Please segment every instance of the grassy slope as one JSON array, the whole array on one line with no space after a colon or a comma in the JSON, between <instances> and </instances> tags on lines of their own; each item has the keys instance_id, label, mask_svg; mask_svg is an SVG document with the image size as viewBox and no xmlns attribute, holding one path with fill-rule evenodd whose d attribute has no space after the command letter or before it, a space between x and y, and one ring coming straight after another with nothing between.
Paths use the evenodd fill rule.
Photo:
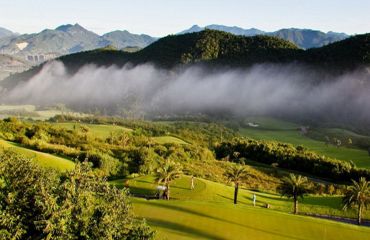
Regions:
<instances>
[{"instance_id":1,"label":"grassy slope","mask_svg":"<svg viewBox=\"0 0 370 240\"><path fill-rule=\"evenodd\" d=\"M177 138L178 137L168 136L161 136L159 137L153 137L153 139L156 143L161 144L171 143L182 144L187 144L186 142L181 139Z\"/></svg>"},{"instance_id":2,"label":"grassy slope","mask_svg":"<svg viewBox=\"0 0 370 240\"><path fill-rule=\"evenodd\" d=\"M370 228L361 227L325 220L302 216L295 216L289 213L292 207L291 201L276 195L264 193L257 193L257 207L252 207L252 192L245 190L241 190L239 196L239 202L236 206L232 204L233 188L228 186L196 178L195 190L189 190L190 181L189 177L184 177L175 181L171 189L172 201L159 200L147 200L135 198L133 201L135 213L147 219L150 225L157 229L159 239L247 239L295 239L365 239L370 233ZM312 196L304 199L300 206L301 211L321 213L341 214L339 197L318 197ZM140 177L129 182L131 192L139 194L154 194L156 185L151 177ZM123 186L123 179L112 182L118 186ZM354 216L354 211L348 211L344 215ZM266 202L271 205L271 209L263 208ZM369 210L365 216L370 217Z\"/></svg>"},{"instance_id":3,"label":"grassy slope","mask_svg":"<svg viewBox=\"0 0 370 240\"><path fill-rule=\"evenodd\" d=\"M302 145L307 148L316 152L324 155L330 157L348 161L352 160L356 165L358 167L370 168L370 157L366 151L352 148L341 147L339 148L332 146L326 146L324 142L319 141L311 139L300 134L300 132L296 129L300 126L295 124L276 120L263 118L253 118L250 122L257 122L260 126L256 128L252 127L247 127L240 130L240 133L244 136L256 139L270 140L274 140L289 143L296 145Z\"/></svg>"},{"instance_id":4,"label":"grassy slope","mask_svg":"<svg viewBox=\"0 0 370 240\"><path fill-rule=\"evenodd\" d=\"M5 149L11 149L26 156L34 159L42 166L50 168L54 168L61 171L70 170L74 168L74 163L71 161L64 158L59 157L49 154L36 151L21 147L20 145L2 140L0 138L0 147L4 148Z\"/></svg>"}]
</instances>

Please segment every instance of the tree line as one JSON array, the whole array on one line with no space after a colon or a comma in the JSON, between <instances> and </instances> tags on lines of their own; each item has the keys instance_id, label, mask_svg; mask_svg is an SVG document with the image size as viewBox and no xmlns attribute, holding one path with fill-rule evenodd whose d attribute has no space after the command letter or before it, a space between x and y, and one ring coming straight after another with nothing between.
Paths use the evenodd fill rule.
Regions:
<instances>
[{"instance_id":1,"label":"tree line","mask_svg":"<svg viewBox=\"0 0 370 240\"><path fill-rule=\"evenodd\" d=\"M219 143L214 148L217 159L229 158L232 161L239 162L243 159L251 159L259 162L276 166L287 169L294 170L320 177L332 179L341 182L364 177L370 179L370 171L366 169L356 168L352 163L329 158L307 150L301 146L294 147L293 145L278 142L268 141L261 141L243 138L239 138L231 141ZM238 153L236 158L234 153Z\"/></svg>"}]
</instances>

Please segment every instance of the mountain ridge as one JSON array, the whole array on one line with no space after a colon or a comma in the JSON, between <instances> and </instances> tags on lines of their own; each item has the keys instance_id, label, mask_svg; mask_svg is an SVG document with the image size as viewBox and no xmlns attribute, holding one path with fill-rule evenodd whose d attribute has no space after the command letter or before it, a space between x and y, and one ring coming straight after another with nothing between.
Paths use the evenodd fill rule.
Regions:
<instances>
[{"instance_id":1,"label":"mountain ridge","mask_svg":"<svg viewBox=\"0 0 370 240\"><path fill-rule=\"evenodd\" d=\"M53 29L46 29L38 33L15 35L9 35L0 39L0 54L12 55L26 60L35 65L39 64L45 61L69 54L97 49L109 46L119 49L135 49L141 49L147 47L158 39L145 34L133 34L125 30L119 30L113 31L100 35L88 30L76 23L77 24L69 24L61 25ZM191 32L198 32L204 29L212 29L223 31L242 36L253 36L262 35L278 37L291 42L304 49L319 47L344 39L349 36L344 33L329 32L325 33L317 30L292 28L281 29L275 32L266 32L255 28L245 29L235 26L230 27L222 25L213 24L205 27L201 27L197 25L193 25L190 29L182 31L182 33Z\"/></svg>"},{"instance_id":2,"label":"mountain ridge","mask_svg":"<svg viewBox=\"0 0 370 240\"><path fill-rule=\"evenodd\" d=\"M206 65L212 67L245 67L261 63L271 63L282 64L284 63L303 64L313 68L318 69L323 72L341 72L351 69L356 69L363 66L370 67L370 33L353 36L344 40L321 47L305 50L299 48L290 42L276 37L259 35L251 37L239 36L224 32L215 30L203 30L205 31L178 35L172 35L162 38L143 49L132 53L116 50L108 47L85 52L77 53L60 57L57 60L62 62L72 74L85 65L89 64L93 64L97 66L110 66L115 65L119 67L129 64L134 66L149 63L165 69L172 69L178 66L184 66L198 64ZM37 73L43 66L39 66L23 73L11 76L4 80L1 85L6 88L13 86L19 81L26 81Z\"/></svg>"},{"instance_id":3,"label":"mountain ridge","mask_svg":"<svg viewBox=\"0 0 370 240\"><path fill-rule=\"evenodd\" d=\"M17 34L5 28L1 27L0 28L0 38L9 37L15 35Z\"/></svg>"},{"instance_id":4,"label":"mountain ridge","mask_svg":"<svg viewBox=\"0 0 370 240\"><path fill-rule=\"evenodd\" d=\"M326 33L318 30L309 29L303 28L283 28L276 31L271 32L267 32L259 29L253 28L246 29L239 27L235 26L231 26L233 27L222 25L213 24L202 27L194 25L190 28L182 31L178 34L188 33L201 31L205 29L218 30L228 32L236 35L249 36L262 35L275 36L285 40L287 40L295 44L299 47L304 49L320 47L337 41L343 40L349 37L347 34L330 31Z\"/></svg>"},{"instance_id":5,"label":"mountain ridge","mask_svg":"<svg viewBox=\"0 0 370 240\"><path fill-rule=\"evenodd\" d=\"M2 54L13 55L28 60L37 64L47 60L55 58L60 56L78 52L91 50L108 46L112 46L118 49L122 49L126 47L133 47L133 46L141 48L146 46L157 39L146 35L131 34L127 31L122 31L118 30L113 32L107 33L101 36L93 32L86 29L78 24L65 24L53 29L45 29L38 33L26 34L18 35L20 36L7 37L0 39L0 53Z\"/></svg>"}]
</instances>

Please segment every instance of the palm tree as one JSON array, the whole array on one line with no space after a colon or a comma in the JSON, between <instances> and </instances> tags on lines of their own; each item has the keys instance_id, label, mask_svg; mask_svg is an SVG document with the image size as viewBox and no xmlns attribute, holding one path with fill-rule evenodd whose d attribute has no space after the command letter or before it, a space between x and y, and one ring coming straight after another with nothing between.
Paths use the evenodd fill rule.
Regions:
<instances>
[{"instance_id":1,"label":"palm tree","mask_svg":"<svg viewBox=\"0 0 370 240\"><path fill-rule=\"evenodd\" d=\"M175 162L171 160L166 160L165 164L161 166L159 166L156 170L155 179L158 183L162 183L165 185L166 189L164 190L164 194L167 200L171 199L170 198L170 183L174 180L178 178L182 173L180 165Z\"/></svg>"},{"instance_id":2,"label":"palm tree","mask_svg":"<svg viewBox=\"0 0 370 240\"><path fill-rule=\"evenodd\" d=\"M235 164L228 168L224 174L230 182L233 182L235 187L234 194L234 204L237 204L237 199L239 187L239 185L243 179L247 176L248 173L246 167L243 167L245 166Z\"/></svg>"},{"instance_id":3,"label":"palm tree","mask_svg":"<svg viewBox=\"0 0 370 240\"><path fill-rule=\"evenodd\" d=\"M289 176L284 178L282 183L279 188L279 190L283 196L285 196L289 198L293 198L294 204L294 214L298 214L298 198L303 198L306 193L308 193L309 189L308 184L308 180L307 178L300 175L297 176L291 173Z\"/></svg>"},{"instance_id":4,"label":"palm tree","mask_svg":"<svg viewBox=\"0 0 370 240\"><path fill-rule=\"evenodd\" d=\"M352 179L353 184L347 188L347 190L344 197L343 198L343 209L345 210L350 207L356 206L357 204L358 208L358 224L361 225L362 219L362 213L364 208L367 208L367 206L370 202L370 182L365 179L367 178L361 177L359 181L357 182L353 180Z\"/></svg>"}]
</instances>

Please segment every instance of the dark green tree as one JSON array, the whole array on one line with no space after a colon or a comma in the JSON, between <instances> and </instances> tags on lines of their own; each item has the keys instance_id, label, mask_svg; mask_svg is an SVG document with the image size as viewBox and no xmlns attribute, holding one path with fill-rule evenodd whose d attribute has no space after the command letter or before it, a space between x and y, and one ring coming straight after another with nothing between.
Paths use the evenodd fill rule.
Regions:
<instances>
[{"instance_id":1,"label":"dark green tree","mask_svg":"<svg viewBox=\"0 0 370 240\"><path fill-rule=\"evenodd\" d=\"M229 182L233 182L234 184L235 189L234 190L234 204L237 204L237 201L239 186L243 179L245 179L248 173L246 167L238 164L236 164L229 167L224 174L226 178L227 178Z\"/></svg>"},{"instance_id":2,"label":"dark green tree","mask_svg":"<svg viewBox=\"0 0 370 240\"><path fill-rule=\"evenodd\" d=\"M49 198L53 198L49 193L56 187L58 182L54 172L50 170L47 172L28 159L11 151L1 151L0 156L0 239L33 239L43 235L42 230L37 223L46 219L45 210L44 206L47 204Z\"/></svg>"},{"instance_id":3,"label":"dark green tree","mask_svg":"<svg viewBox=\"0 0 370 240\"><path fill-rule=\"evenodd\" d=\"M357 206L358 208L358 216L357 221L360 226L362 222L362 218L363 210L368 207L367 206L370 202L370 182L365 179L367 178L361 177L359 181L358 182L353 180L352 181L352 186L348 187L343 198L343 207L345 210L351 207Z\"/></svg>"},{"instance_id":4,"label":"dark green tree","mask_svg":"<svg viewBox=\"0 0 370 240\"><path fill-rule=\"evenodd\" d=\"M308 180L307 178L300 175L295 175L291 173L289 176L284 178L282 183L279 188L279 190L283 196L285 196L289 198L292 198L294 203L294 214L298 214L298 200L299 198L303 199L304 195L309 192Z\"/></svg>"},{"instance_id":5,"label":"dark green tree","mask_svg":"<svg viewBox=\"0 0 370 240\"><path fill-rule=\"evenodd\" d=\"M155 179L158 183L162 183L164 184L166 188L164 191L165 198L168 200L170 199L170 183L174 180L180 177L181 173L182 175L181 167L179 164L171 160L166 160L164 164L165 165L159 166L156 170L155 175Z\"/></svg>"}]
</instances>

